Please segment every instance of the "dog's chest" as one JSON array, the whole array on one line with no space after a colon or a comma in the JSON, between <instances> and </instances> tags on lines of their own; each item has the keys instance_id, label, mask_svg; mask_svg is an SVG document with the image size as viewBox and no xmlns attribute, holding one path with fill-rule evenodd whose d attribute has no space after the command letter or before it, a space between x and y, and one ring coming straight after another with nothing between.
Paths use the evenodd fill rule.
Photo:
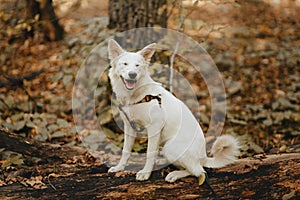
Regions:
<instances>
[{"instance_id":1,"label":"dog's chest","mask_svg":"<svg viewBox=\"0 0 300 200\"><path fill-rule=\"evenodd\" d=\"M160 119L164 116L163 114L163 110L160 105L158 101L159 100L151 100L153 101L139 103L131 105L128 105L122 106L121 113L123 113L123 120L129 121L130 122L134 122L136 125L145 127L145 128L155 121L156 120L162 120Z\"/></svg>"}]
</instances>

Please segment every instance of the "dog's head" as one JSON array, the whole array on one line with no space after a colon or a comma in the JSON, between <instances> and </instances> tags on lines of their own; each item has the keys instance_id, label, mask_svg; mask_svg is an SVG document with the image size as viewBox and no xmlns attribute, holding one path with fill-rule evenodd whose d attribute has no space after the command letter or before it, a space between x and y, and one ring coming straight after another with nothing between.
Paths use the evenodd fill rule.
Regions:
<instances>
[{"instance_id":1,"label":"dog's head","mask_svg":"<svg viewBox=\"0 0 300 200\"><path fill-rule=\"evenodd\" d=\"M155 45L157 44L153 43L145 47L141 50L137 52L128 52L123 49L115 40L111 39L108 43L108 56L115 76L120 77L125 87L129 90L133 90L143 75L148 72L147 68L150 60L155 51Z\"/></svg>"}]
</instances>

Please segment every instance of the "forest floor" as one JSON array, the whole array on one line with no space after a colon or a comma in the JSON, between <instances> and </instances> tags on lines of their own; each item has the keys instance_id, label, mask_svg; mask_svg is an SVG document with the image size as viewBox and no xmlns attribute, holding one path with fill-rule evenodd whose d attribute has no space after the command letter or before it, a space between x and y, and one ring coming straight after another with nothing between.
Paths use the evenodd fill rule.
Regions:
<instances>
[{"instance_id":1,"label":"forest floor","mask_svg":"<svg viewBox=\"0 0 300 200\"><path fill-rule=\"evenodd\" d=\"M202 4L196 7L191 5L184 5L189 14L185 21L184 33L190 36L201 44L215 61L224 81L227 98L227 115L223 133L236 134L244 144L242 158L260 154L300 153L300 19L298 15L299 5L298 1L285 1L281 4L270 4L265 1L260 2L258 7L256 2L245 1L238 4ZM97 138L99 130L77 134L72 113L72 91L76 75L83 61L97 44L114 35L116 31L105 28L108 22L108 1L102 1L90 0L78 7L71 7L67 4L58 11L60 22L66 31L65 40L57 42L44 42L39 34L32 38L25 39L17 36L12 43L8 37L0 41L1 54L0 59L0 127L7 129L20 135L40 141L64 145L87 145L91 152L103 162L107 159L106 152L113 153L119 153L123 138L121 132L118 128L113 127L111 112L98 112L98 118L105 131L105 137ZM0 186L11 185L14 181L7 179L8 175L36 162L35 158L31 158L0 148L0 160L2 175L0 175ZM203 113L200 117L202 128L207 131L210 114L210 99L205 82L201 82L192 75L187 74L183 71L190 83L198 84L201 92L198 99ZM178 20L176 8L175 7L169 20L169 28L176 29ZM145 144L145 140L141 140L134 146L137 152L143 150ZM99 103L105 107L110 101L106 99L100 99ZM108 169L100 168L101 173ZM113 142L117 147L109 145ZM119 156L110 156L117 159Z\"/></svg>"}]
</instances>

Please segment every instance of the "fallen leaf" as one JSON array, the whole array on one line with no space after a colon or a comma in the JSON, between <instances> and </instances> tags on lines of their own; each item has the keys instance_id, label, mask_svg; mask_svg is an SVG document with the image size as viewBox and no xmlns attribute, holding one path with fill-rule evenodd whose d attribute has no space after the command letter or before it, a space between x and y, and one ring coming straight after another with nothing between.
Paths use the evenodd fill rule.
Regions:
<instances>
[{"instance_id":1,"label":"fallen leaf","mask_svg":"<svg viewBox=\"0 0 300 200\"><path fill-rule=\"evenodd\" d=\"M207 174L203 173L198 177L198 185L202 185L205 181L206 175Z\"/></svg>"},{"instance_id":2,"label":"fallen leaf","mask_svg":"<svg viewBox=\"0 0 300 200\"><path fill-rule=\"evenodd\" d=\"M294 196L295 198L296 192L297 191L293 191L287 194L283 195L282 200L288 200L293 198Z\"/></svg>"}]
</instances>

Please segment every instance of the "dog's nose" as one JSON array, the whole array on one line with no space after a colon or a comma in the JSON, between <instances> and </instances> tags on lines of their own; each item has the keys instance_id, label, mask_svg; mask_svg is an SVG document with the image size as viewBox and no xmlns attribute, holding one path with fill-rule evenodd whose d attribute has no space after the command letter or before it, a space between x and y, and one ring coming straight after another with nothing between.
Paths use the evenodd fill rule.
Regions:
<instances>
[{"instance_id":1,"label":"dog's nose","mask_svg":"<svg viewBox=\"0 0 300 200\"><path fill-rule=\"evenodd\" d=\"M137 75L137 73L135 72L129 72L128 74L131 79L135 79Z\"/></svg>"}]
</instances>

